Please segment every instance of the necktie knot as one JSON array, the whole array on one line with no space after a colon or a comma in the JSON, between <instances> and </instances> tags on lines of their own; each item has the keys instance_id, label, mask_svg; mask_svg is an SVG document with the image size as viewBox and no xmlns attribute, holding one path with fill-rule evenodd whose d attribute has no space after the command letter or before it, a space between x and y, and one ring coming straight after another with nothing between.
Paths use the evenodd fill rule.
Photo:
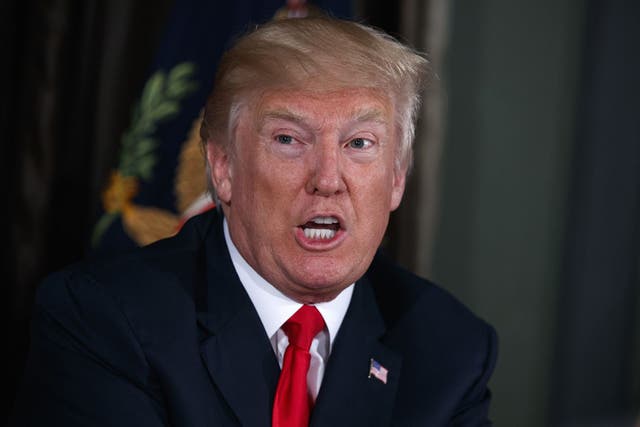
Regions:
<instances>
[{"instance_id":1,"label":"necktie knot","mask_svg":"<svg viewBox=\"0 0 640 427\"><path fill-rule=\"evenodd\" d=\"M325 324L324 320L316 307L308 305L304 305L286 321L282 327L289 340L289 344L308 351L314 337L324 328Z\"/></svg>"},{"instance_id":2,"label":"necktie knot","mask_svg":"<svg viewBox=\"0 0 640 427\"><path fill-rule=\"evenodd\" d=\"M277 427L304 427L308 425L311 409L314 401L308 391L307 382L307 376L310 363L310 355L309 351L312 340L324 327L325 323L319 311L313 306L304 305L281 326L290 341L285 353L282 365L282 369L275 396L272 418L272 426Z\"/></svg>"}]
</instances>

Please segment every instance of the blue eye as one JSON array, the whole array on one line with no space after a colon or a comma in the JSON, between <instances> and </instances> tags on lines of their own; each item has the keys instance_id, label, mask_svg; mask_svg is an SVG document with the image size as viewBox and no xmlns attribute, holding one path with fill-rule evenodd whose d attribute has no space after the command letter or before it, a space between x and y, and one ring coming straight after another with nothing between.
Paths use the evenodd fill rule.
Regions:
<instances>
[{"instance_id":1,"label":"blue eye","mask_svg":"<svg viewBox=\"0 0 640 427\"><path fill-rule=\"evenodd\" d=\"M293 137L289 135L277 135L276 138L277 142L278 142L281 144L289 145L292 144L293 140Z\"/></svg>"},{"instance_id":2,"label":"blue eye","mask_svg":"<svg viewBox=\"0 0 640 427\"><path fill-rule=\"evenodd\" d=\"M349 146L352 148L357 149L362 149L366 148L372 144L370 140L363 138L354 138L349 142Z\"/></svg>"}]
</instances>

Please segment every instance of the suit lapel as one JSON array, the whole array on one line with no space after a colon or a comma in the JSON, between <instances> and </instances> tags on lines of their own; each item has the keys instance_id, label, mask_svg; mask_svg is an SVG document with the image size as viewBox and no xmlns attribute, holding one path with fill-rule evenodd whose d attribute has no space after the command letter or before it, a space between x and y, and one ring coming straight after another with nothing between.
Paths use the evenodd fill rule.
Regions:
<instances>
[{"instance_id":1,"label":"suit lapel","mask_svg":"<svg viewBox=\"0 0 640 427\"><path fill-rule=\"evenodd\" d=\"M199 321L204 330L200 348L202 357L212 380L239 421L242 426L270 426L271 408L279 374L279 366L258 315L236 274L226 247L220 221L216 221L206 244L207 276L206 296L202 299L207 302L206 307L199 307L198 312Z\"/></svg>"},{"instance_id":2,"label":"suit lapel","mask_svg":"<svg viewBox=\"0 0 640 427\"><path fill-rule=\"evenodd\" d=\"M370 425L389 425L401 369L401 357L379 341L385 329L373 292L365 278L356 284L350 305L333 347L321 388L310 422L310 426L345 425L353 426ZM372 358L389 371L386 384L373 376L368 376Z\"/></svg>"}]
</instances>

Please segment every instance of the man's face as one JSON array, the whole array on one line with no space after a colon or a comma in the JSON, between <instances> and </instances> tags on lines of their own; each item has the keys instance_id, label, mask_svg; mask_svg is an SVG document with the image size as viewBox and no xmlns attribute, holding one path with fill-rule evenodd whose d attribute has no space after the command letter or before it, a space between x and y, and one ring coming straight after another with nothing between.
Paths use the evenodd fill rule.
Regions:
<instances>
[{"instance_id":1,"label":"man's face","mask_svg":"<svg viewBox=\"0 0 640 427\"><path fill-rule=\"evenodd\" d=\"M234 142L228 152L210 142L209 161L212 166L212 176L228 222L232 239L242 255L259 274L286 295L301 302L311 303L333 299L339 292L362 276L370 264L387 226L390 212L399 205L404 189L406 171L395 168L395 159L400 137L397 131L395 109L390 99L379 91L365 87L327 91L287 90L267 91L241 109L234 135Z\"/></svg>"}]
</instances>

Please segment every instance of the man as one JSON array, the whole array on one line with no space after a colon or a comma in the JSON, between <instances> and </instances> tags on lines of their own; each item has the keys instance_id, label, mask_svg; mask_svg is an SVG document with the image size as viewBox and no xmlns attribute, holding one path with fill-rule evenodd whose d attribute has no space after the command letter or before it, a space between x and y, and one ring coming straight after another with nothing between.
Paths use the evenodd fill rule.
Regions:
<instances>
[{"instance_id":1,"label":"man","mask_svg":"<svg viewBox=\"0 0 640 427\"><path fill-rule=\"evenodd\" d=\"M363 25L327 18L274 20L240 39L222 59L201 127L210 184L221 210L191 219L176 236L110 261L81 264L50 277L39 289L30 357L16 413L16 425L115 426L388 426L488 426L489 391L486 387L496 359L495 331L439 288L389 263L377 251L392 211L399 206L410 165L414 123L427 65L423 58L391 38Z\"/></svg>"}]
</instances>

